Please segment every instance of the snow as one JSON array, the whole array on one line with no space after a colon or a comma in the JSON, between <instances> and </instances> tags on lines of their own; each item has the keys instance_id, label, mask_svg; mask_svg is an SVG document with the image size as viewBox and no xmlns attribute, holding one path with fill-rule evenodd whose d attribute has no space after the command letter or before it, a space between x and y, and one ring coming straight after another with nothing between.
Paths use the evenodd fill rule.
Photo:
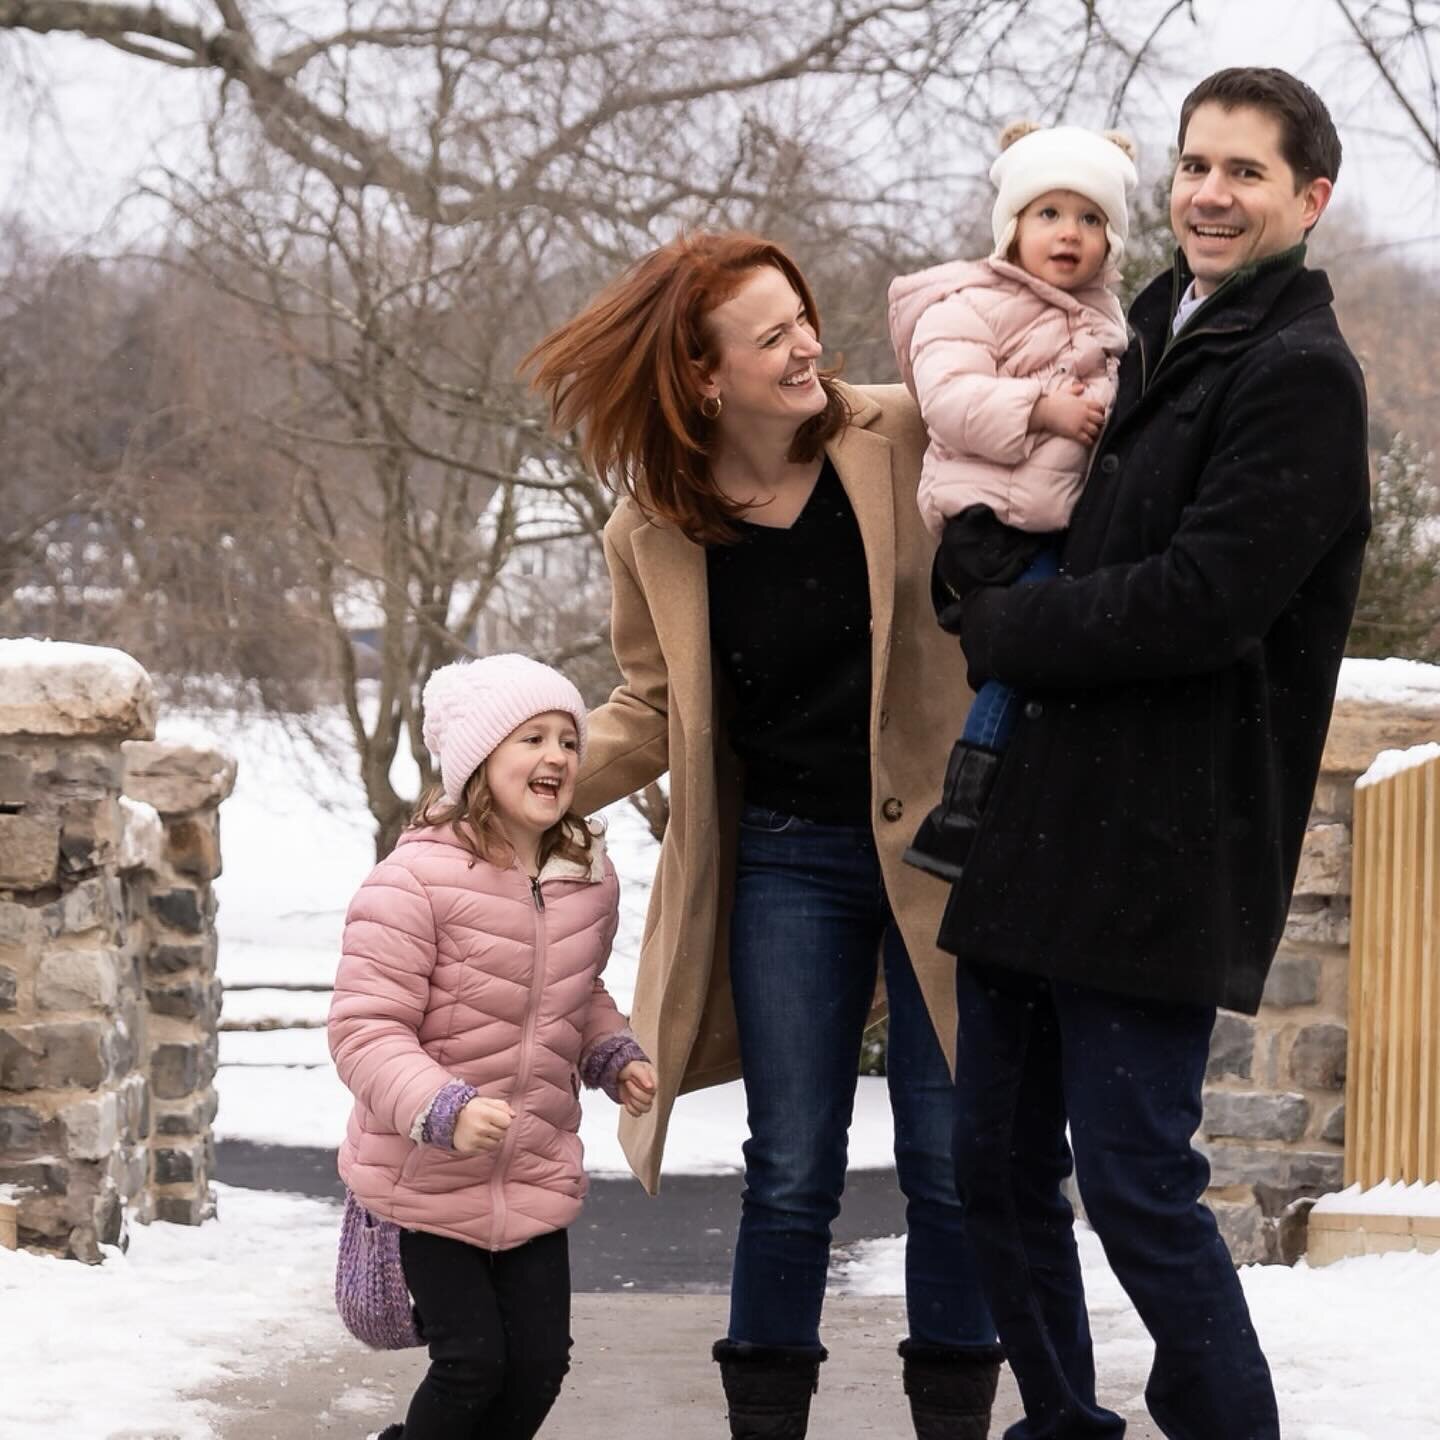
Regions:
<instances>
[{"instance_id":1,"label":"snow","mask_svg":"<svg viewBox=\"0 0 1440 1440\"><path fill-rule=\"evenodd\" d=\"M1440 1182L1414 1182L1407 1184L1386 1181L1366 1189L1356 1183L1341 1191L1322 1196L1313 1207L1320 1212L1371 1216L1388 1215L1440 1217Z\"/></svg>"},{"instance_id":2,"label":"snow","mask_svg":"<svg viewBox=\"0 0 1440 1440\"><path fill-rule=\"evenodd\" d=\"M1392 749L1380 752L1372 763L1356 782L1357 788L1373 785L1404 771L1421 765L1440 756L1440 743L1431 742L1402 750Z\"/></svg>"},{"instance_id":3,"label":"snow","mask_svg":"<svg viewBox=\"0 0 1440 1440\"><path fill-rule=\"evenodd\" d=\"M170 1440L212 1440L215 1409L196 1395L228 1377L325 1352L342 1341L330 1296L339 1211L328 1203L218 1185L219 1219L196 1228L164 1224L132 1227L128 1254L111 1248L98 1268L30 1253L0 1251L0 1314L25 1320L6 1324L1 1358L4 1440L62 1436L67 1440L105 1440L125 1436ZM77 1342L76 1323L84 1316L84 1341Z\"/></svg>"},{"instance_id":4,"label":"snow","mask_svg":"<svg viewBox=\"0 0 1440 1440\"><path fill-rule=\"evenodd\" d=\"M1440 1315L1440 1255L1409 1252L1346 1259L1325 1267L1247 1266L1239 1271L1247 1300L1273 1373L1285 1440L1440 1440L1440 1368L1434 1365L1433 1336L1424 1318ZM1141 1322L1107 1264L1095 1233L1078 1226L1077 1233L1095 1345L1096 1367L1102 1401L1139 1409L1153 1348ZM840 1293L877 1296L904 1294L903 1237L894 1237L856 1245L832 1273L832 1288Z\"/></svg>"},{"instance_id":5,"label":"snow","mask_svg":"<svg viewBox=\"0 0 1440 1440\"><path fill-rule=\"evenodd\" d=\"M1440 711L1440 666L1400 658L1377 659L1348 658L1342 661L1336 700L1391 705Z\"/></svg>"},{"instance_id":6,"label":"snow","mask_svg":"<svg viewBox=\"0 0 1440 1440\"><path fill-rule=\"evenodd\" d=\"M0 1314L25 1316L25 1325L7 1326L0 1366L3 1375L5 1440L112 1440L124 1436L172 1440L215 1440L219 1411L205 1396L228 1379L311 1362L348 1344L332 1310L331 1287L339 1208L324 1202L218 1186L219 1218L198 1228L158 1224L134 1228L128 1253L110 1250L102 1267L0 1250ZM1440 1256L1411 1253L1351 1258L1323 1268L1246 1267L1240 1276L1275 1377L1286 1440L1440 1440L1440 1378L1425 1317L1440 1314ZM1082 1226L1078 1234L1103 1400L1138 1409L1153 1350L1139 1320L1107 1265L1096 1237ZM885 1297L903 1293L903 1240L895 1237L854 1246L832 1266L831 1293ZM357 1386L336 1407L359 1416L379 1411L378 1398ZM87 1316L85 1345L74 1345L75 1319ZM104 1404L76 1403L76 1395L104 1396Z\"/></svg>"},{"instance_id":7,"label":"snow","mask_svg":"<svg viewBox=\"0 0 1440 1440\"><path fill-rule=\"evenodd\" d=\"M0 639L0 669L15 668L30 670L81 671L91 675L99 671L109 672L119 685L150 687L148 674L133 657L117 649L29 637Z\"/></svg>"},{"instance_id":8,"label":"snow","mask_svg":"<svg viewBox=\"0 0 1440 1440\"><path fill-rule=\"evenodd\" d=\"M122 871L134 868L146 863L150 858L162 856L164 837L163 823L157 810L148 803L122 795L119 804L122 820L121 841L118 865Z\"/></svg>"}]
</instances>

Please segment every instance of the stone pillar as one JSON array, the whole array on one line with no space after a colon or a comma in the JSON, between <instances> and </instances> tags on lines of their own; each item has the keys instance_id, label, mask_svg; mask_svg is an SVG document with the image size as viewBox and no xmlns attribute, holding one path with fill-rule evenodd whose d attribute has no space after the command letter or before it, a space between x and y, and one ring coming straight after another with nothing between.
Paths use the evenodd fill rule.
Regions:
<instances>
[{"instance_id":1,"label":"stone pillar","mask_svg":"<svg viewBox=\"0 0 1440 1440\"><path fill-rule=\"evenodd\" d=\"M1294 1261L1305 1249L1305 1220L1311 1199L1342 1186L1353 803L1354 782L1381 751L1440 739L1440 667L1405 667L1416 687L1387 693L1374 687L1377 662L1347 661L1327 742L1287 924L1257 1017L1219 1014L1211 1054L1200 1145L1212 1162L1212 1187L1207 1196L1236 1261Z\"/></svg>"},{"instance_id":2,"label":"stone pillar","mask_svg":"<svg viewBox=\"0 0 1440 1440\"><path fill-rule=\"evenodd\" d=\"M236 772L234 761L219 752L151 741L133 741L125 744L125 795L158 813L164 827L160 854L136 907L145 917L146 943L142 946L144 998L148 1017L145 1065L149 1078L153 1120L150 1141L153 1206L157 1218L196 1225L216 1212L212 1180L215 1162L211 1127L216 1111L215 1077L221 988L216 973L215 899L211 883L220 874L219 806L232 790Z\"/></svg>"},{"instance_id":3,"label":"stone pillar","mask_svg":"<svg viewBox=\"0 0 1440 1440\"><path fill-rule=\"evenodd\" d=\"M0 642L0 1183L13 1191L18 1243L96 1261L101 1243L124 1243L126 1203L143 1199L148 1179L148 1095L141 1063L146 1031L135 930L127 899L126 874L145 864L145 812L121 803L122 741L154 734L155 702L150 678L135 661L117 651L28 640Z\"/></svg>"}]
</instances>

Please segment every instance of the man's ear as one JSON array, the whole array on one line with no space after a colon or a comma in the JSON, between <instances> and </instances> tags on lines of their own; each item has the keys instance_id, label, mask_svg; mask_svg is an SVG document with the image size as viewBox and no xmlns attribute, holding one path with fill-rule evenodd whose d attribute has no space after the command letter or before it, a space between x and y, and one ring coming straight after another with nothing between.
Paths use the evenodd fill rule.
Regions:
<instances>
[{"instance_id":1,"label":"man's ear","mask_svg":"<svg viewBox=\"0 0 1440 1440\"><path fill-rule=\"evenodd\" d=\"M1316 177L1303 186L1301 191L1304 201L1304 229L1308 233L1319 220L1327 207L1333 194L1334 185L1331 179L1324 177Z\"/></svg>"}]
</instances>

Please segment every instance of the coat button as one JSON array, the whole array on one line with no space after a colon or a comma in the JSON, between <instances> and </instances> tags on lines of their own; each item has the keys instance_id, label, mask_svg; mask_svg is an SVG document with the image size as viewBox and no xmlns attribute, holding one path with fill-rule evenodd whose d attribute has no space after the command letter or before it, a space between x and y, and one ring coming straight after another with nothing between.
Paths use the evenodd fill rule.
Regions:
<instances>
[{"instance_id":1,"label":"coat button","mask_svg":"<svg viewBox=\"0 0 1440 1440\"><path fill-rule=\"evenodd\" d=\"M894 822L902 819L904 811L902 801L895 797L888 797L882 805L882 815L887 821Z\"/></svg>"},{"instance_id":2,"label":"coat button","mask_svg":"<svg viewBox=\"0 0 1440 1440\"><path fill-rule=\"evenodd\" d=\"M1044 712L1043 705L1037 701L1032 700L1025 703L1023 710L1025 718L1033 720L1041 718Z\"/></svg>"},{"instance_id":3,"label":"coat button","mask_svg":"<svg viewBox=\"0 0 1440 1440\"><path fill-rule=\"evenodd\" d=\"M1119 457L1113 454L1107 454L1101 460L1100 467L1103 473L1109 474L1113 474L1118 471L1120 462Z\"/></svg>"}]
</instances>

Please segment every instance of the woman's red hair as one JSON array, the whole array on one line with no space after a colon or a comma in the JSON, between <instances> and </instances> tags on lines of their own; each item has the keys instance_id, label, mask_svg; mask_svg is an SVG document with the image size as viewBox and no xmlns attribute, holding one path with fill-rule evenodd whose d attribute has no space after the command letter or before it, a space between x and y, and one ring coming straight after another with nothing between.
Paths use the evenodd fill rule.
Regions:
<instances>
[{"instance_id":1,"label":"woman's red hair","mask_svg":"<svg viewBox=\"0 0 1440 1440\"><path fill-rule=\"evenodd\" d=\"M820 323L815 301L796 263L778 244L745 232L691 232L644 256L605 289L577 316L548 335L521 361L521 370L533 370L532 385L548 397L553 422L561 429L580 428L583 458L609 486L632 496L647 514L672 523L698 544L734 540L734 523L747 508L728 499L716 484L709 464L716 437L716 424L701 413L701 373L718 360L714 339L703 320L736 293L749 273L767 266L781 271L799 296L817 336ZM812 460L851 417L831 373L823 373L826 409L799 426L787 457L794 462Z\"/></svg>"}]
</instances>

